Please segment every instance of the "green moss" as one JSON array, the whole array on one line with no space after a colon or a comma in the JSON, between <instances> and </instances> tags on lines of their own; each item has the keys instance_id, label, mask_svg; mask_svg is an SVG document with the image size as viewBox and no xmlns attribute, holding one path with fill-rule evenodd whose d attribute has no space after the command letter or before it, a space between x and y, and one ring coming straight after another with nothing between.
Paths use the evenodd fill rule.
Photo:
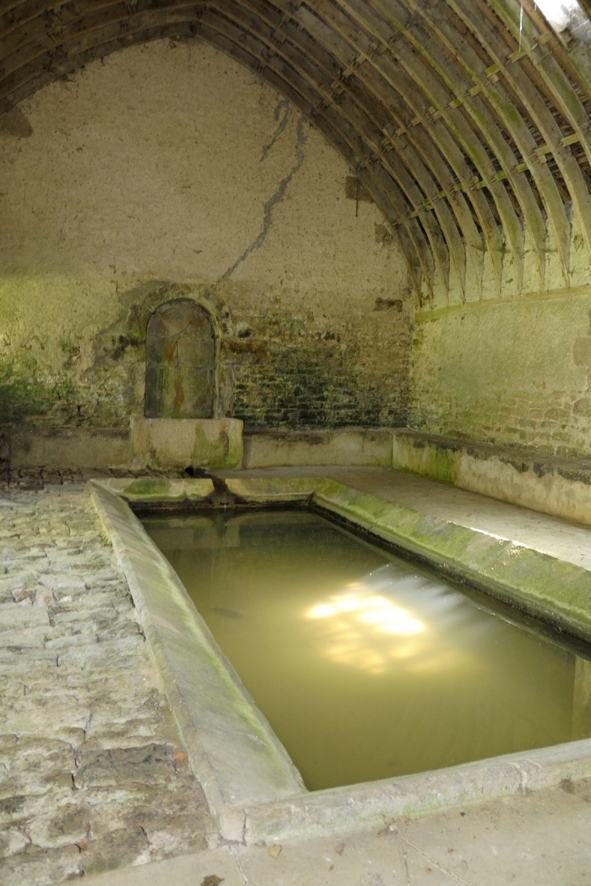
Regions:
<instances>
[{"instance_id":1,"label":"green moss","mask_svg":"<svg viewBox=\"0 0 591 886\"><path fill-rule=\"evenodd\" d=\"M241 462L243 449L241 434L232 433L232 429L222 428L215 440L211 441L203 430L197 426L195 433L195 444L192 459L193 465L205 468L218 469L235 467Z\"/></svg>"},{"instance_id":2,"label":"green moss","mask_svg":"<svg viewBox=\"0 0 591 886\"><path fill-rule=\"evenodd\" d=\"M158 498L166 496L169 489L169 484L167 480L163 479L142 478L132 482L123 489L121 493L125 496L135 497L139 496L144 497L154 497Z\"/></svg>"},{"instance_id":3,"label":"green moss","mask_svg":"<svg viewBox=\"0 0 591 886\"><path fill-rule=\"evenodd\" d=\"M45 415L71 397L74 387L68 379L62 380L53 385L48 385L35 378L35 371L20 374L14 371L12 367L0 367L0 424L22 423L28 416Z\"/></svg>"},{"instance_id":4,"label":"green moss","mask_svg":"<svg viewBox=\"0 0 591 886\"><path fill-rule=\"evenodd\" d=\"M393 467L404 470L408 470L438 481L454 485L457 477L457 471L454 454L452 451L428 443L421 446L413 446L412 442L405 444L398 440L394 449L393 462ZM401 457L396 456L398 447L402 447Z\"/></svg>"},{"instance_id":5,"label":"green moss","mask_svg":"<svg viewBox=\"0 0 591 886\"><path fill-rule=\"evenodd\" d=\"M428 470L427 476L452 485L455 484L457 473L455 462L453 455L444 450L429 447Z\"/></svg>"}]
</instances>

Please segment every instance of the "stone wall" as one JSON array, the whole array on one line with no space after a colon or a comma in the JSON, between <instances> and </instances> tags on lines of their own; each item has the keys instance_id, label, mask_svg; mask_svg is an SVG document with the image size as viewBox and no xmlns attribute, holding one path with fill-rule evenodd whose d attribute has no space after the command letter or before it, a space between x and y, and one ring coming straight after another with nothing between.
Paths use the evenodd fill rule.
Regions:
<instances>
[{"instance_id":1,"label":"stone wall","mask_svg":"<svg viewBox=\"0 0 591 886\"><path fill-rule=\"evenodd\" d=\"M436 308L424 311L416 317L414 344L410 426L427 432L514 446L530 446L542 452L574 456L588 456L591 443L591 394L589 390L589 375L591 368L591 286L581 286L575 289L535 293L521 299L475 302L458 307Z\"/></svg>"},{"instance_id":2,"label":"stone wall","mask_svg":"<svg viewBox=\"0 0 591 886\"><path fill-rule=\"evenodd\" d=\"M0 277L0 425L26 422L48 426L126 427L131 414L143 414L146 322L154 308L173 297L193 297L210 312L218 335L219 375L217 414L240 417L257 427L384 425L405 423L412 309L403 260L375 205L346 197L347 165L302 116L260 79L206 44L161 41L120 52L38 92L12 112L0 128L0 171L2 254Z\"/></svg>"}]
</instances>

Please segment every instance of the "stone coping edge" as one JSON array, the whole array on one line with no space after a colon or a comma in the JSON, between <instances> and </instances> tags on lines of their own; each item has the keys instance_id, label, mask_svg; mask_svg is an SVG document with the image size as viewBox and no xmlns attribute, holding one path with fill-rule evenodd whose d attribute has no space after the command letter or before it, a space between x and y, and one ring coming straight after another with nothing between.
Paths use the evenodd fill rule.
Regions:
<instances>
[{"instance_id":1,"label":"stone coping edge","mask_svg":"<svg viewBox=\"0 0 591 886\"><path fill-rule=\"evenodd\" d=\"M210 634L175 574L117 492L106 489L114 481L91 482L94 502L126 575L178 724L189 751L194 770L203 787L224 837L249 843L389 822L401 816L423 813L552 786L564 780L591 777L591 738L456 766L447 769L311 793L306 791L290 761L293 786L280 796L270 796L267 783L259 783L250 759L248 787L239 794L234 788L233 758L225 752L212 756L207 742L208 721L194 717L203 692L226 691L224 679L210 687L199 685L190 692L186 684L185 659L170 661L170 637L162 635L173 626L182 632L187 643L206 643L208 655L219 655L218 669L226 668L226 680L242 685ZM327 479L311 478L232 478L225 481L229 491L252 503L305 500L433 563L452 576L462 577L484 590L585 639L591 639L591 572L517 543L424 514ZM173 598L182 610L178 617L157 609L167 602L160 585L173 589ZM147 574L158 572L157 591L148 594L142 586ZM241 706L253 703L245 689L233 696L247 722L248 715ZM287 755L263 718L259 717L271 734L282 761ZM242 742L240 751L255 756L255 745ZM133 529L128 540L117 522ZM146 498L153 501L152 488L146 487ZM207 496L208 486L199 489ZM162 491L161 500L170 501Z\"/></svg>"},{"instance_id":2,"label":"stone coping edge","mask_svg":"<svg viewBox=\"0 0 591 886\"><path fill-rule=\"evenodd\" d=\"M439 811L451 807L460 807L488 799L528 792L591 776L591 738L556 746L484 760L430 772L315 792L292 798L289 802L254 805L246 809L245 842L277 841L304 834L308 835L379 825L386 826L400 817Z\"/></svg>"},{"instance_id":3,"label":"stone coping edge","mask_svg":"<svg viewBox=\"0 0 591 886\"><path fill-rule=\"evenodd\" d=\"M92 479L89 483L93 502L105 533L111 539L116 556L125 575L150 649L161 676L169 703L187 749L193 768L224 839L243 840L244 819L243 808L249 803L290 797L306 790L298 771L211 634L172 567L151 540L125 501Z\"/></svg>"}]
</instances>

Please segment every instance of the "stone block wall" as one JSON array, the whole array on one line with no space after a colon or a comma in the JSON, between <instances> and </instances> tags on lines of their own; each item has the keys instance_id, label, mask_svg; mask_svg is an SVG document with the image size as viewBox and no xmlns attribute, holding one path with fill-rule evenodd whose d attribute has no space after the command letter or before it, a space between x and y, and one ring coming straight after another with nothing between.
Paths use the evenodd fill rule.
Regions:
<instances>
[{"instance_id":1,"label":"stone block wall","mask_svg":"<svg viewBox=\"0 0 591 886\"><path fill-rule=\"evenodd\" d=\"M377 312L374 304L358 318L317 318L312 311L304 310L297 316L275 310L248 317L248 323L239 324L237 336L227 338L222 344L222 364L234 377L232 411L252 427L296 427L397 426L405 424L409 360L410 319Z\"/></svg>"},{"instance_id":2,"label":"stone block wall","mask_svg":"<svg viewBox=\"0 0 591 886\"><path fill-rule=\"evenodd\" d=\"M591 450L591 406L590 383L591 359L591 287L581 286L574 290L530 293L528 297L467 304L461 307L434 309L422 312L415 319L412 380L409 414L409 427L429 433L516 447L526 446L543 453L565 456L588 457Z\"/></svg>"}]
</instances>

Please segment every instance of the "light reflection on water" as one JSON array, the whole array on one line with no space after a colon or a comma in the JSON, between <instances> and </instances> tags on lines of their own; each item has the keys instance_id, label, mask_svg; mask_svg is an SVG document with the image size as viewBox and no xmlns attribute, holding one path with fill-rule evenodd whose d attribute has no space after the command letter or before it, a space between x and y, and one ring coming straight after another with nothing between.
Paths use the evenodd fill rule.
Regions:
<instances>
[{"instance_id":1,"label":"light reflection on water","mask_svg":"<svg viewBox=\"0 0 591 886\"><path fill-rule=\"evenodd\" d=\"M311 790L436 768L591 735L591 669L588 661L536 634L492 615L485 607L436 577L428 577L411 565L354 538L313 514L296 511L145 518L144 525L174 566L216 638L296 763Z\"/></svg>"},{"instance_id":2,"label":"light reflection on water","mask_svg":"<svg viewBox=\"0 0 591 886\"><path fill-rule=\"evenodd\" d=\"M486 622L479 618L474 619L463 595L420 575L409 575L394 563L387 563L308 610L305 616L318 622L316 634L323 639L324 655L342 664L362 669L373 675L398 672L421 673L444 668L478 667L478 658L461 651L469 645L461 636L463 631L469 631L475 640L479 632L486 629Z\"/></svg>"}]
</instances>

